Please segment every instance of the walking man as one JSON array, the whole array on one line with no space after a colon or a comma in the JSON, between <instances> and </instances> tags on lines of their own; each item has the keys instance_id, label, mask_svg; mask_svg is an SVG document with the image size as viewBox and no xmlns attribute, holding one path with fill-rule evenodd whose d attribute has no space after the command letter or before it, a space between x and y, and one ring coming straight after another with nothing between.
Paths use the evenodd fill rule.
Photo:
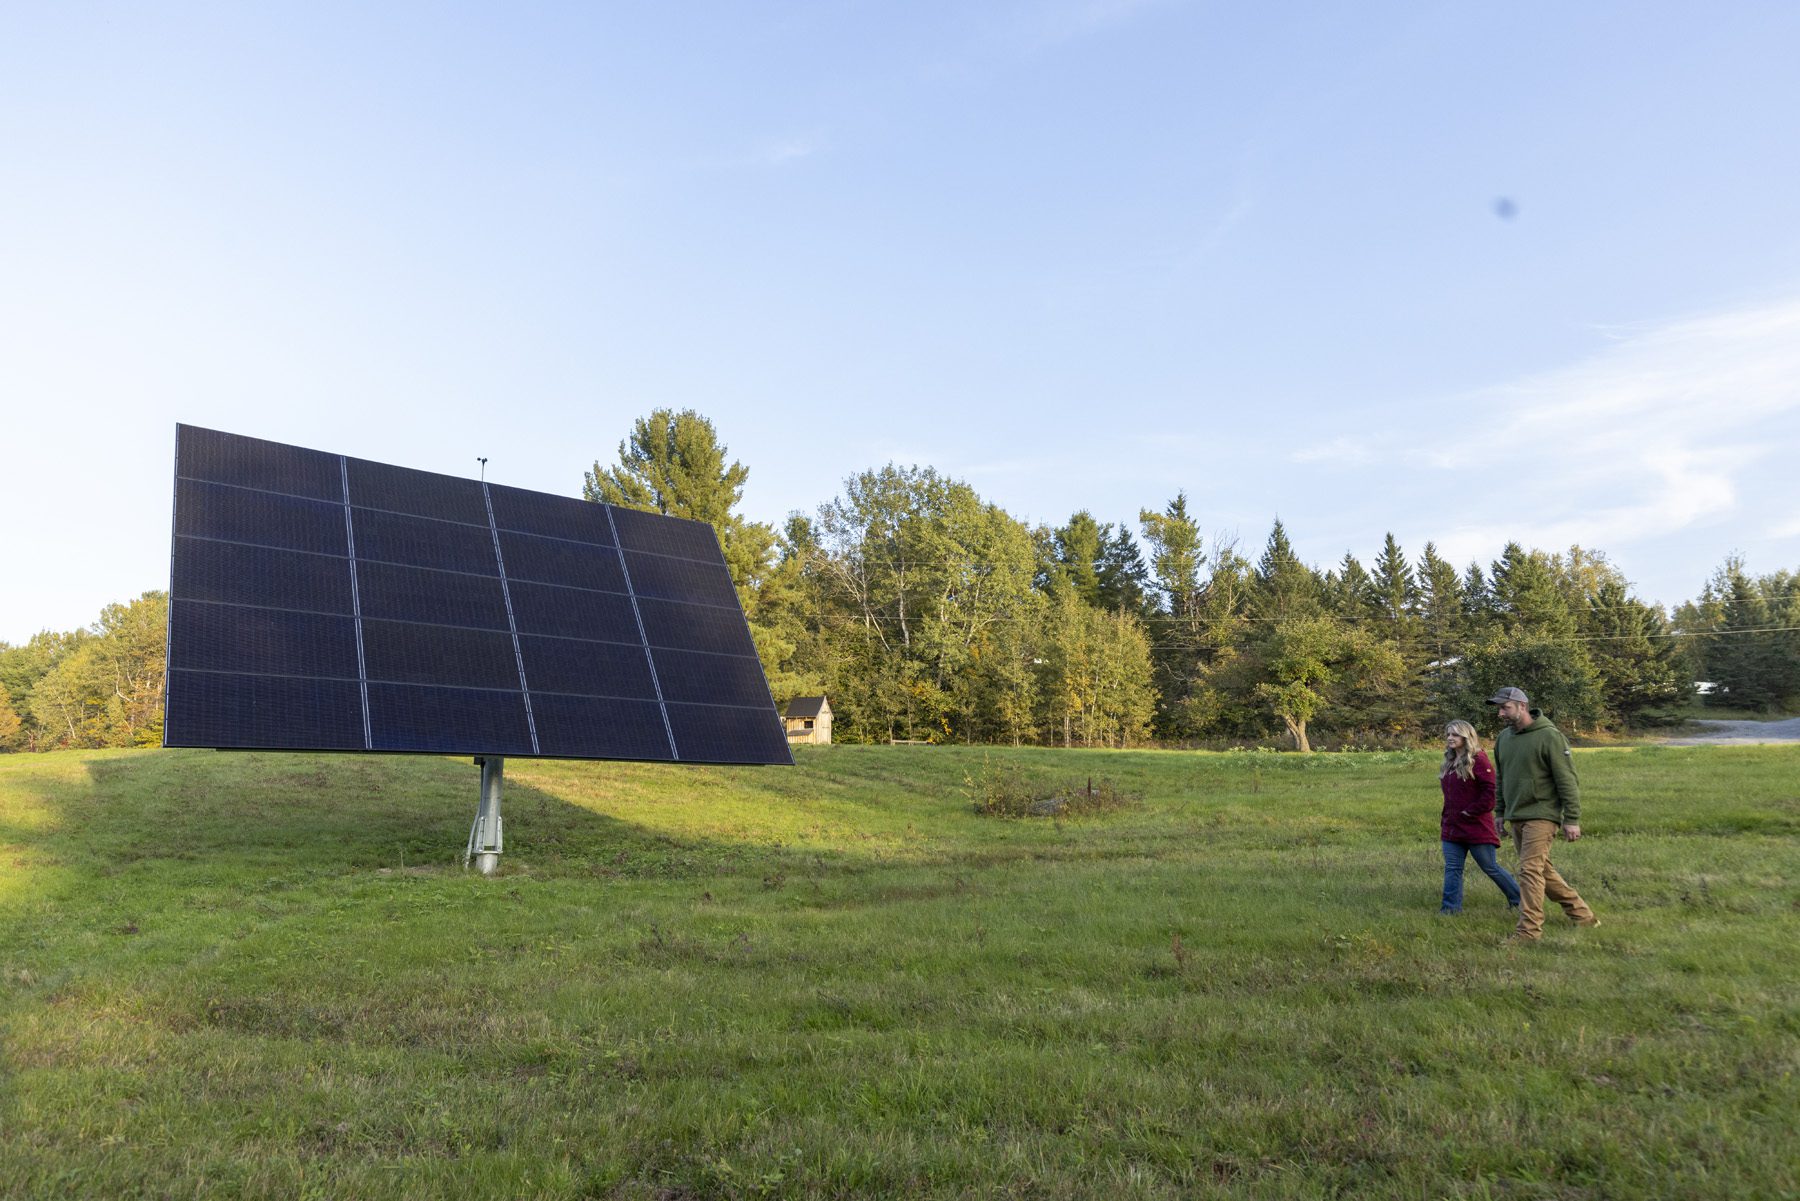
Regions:
<instances>
[{"instance_id":1,"label":"walking man","mask_svg":"<svg viewBox=\"0 0 1800 1201\"><path fill-rule=\"evenodd\" d=\"M1503 687L1490 698L1502 725L1494 746L1501 814L1499 833L1504 838L1509 823L1519 860L1517 879L1521 894L1518 923L1507 942L1533 944L1541 938L1546 897L1561 905L1567 916L1579 926L1598 926L1598 919L1574 888L1567 883L1550 863L1551 844L1559 826L1570 843L1581 837L1579 787L1567 738L1539 710L1531 708L1527 694L1517 687Z\"/></svg>"}]
</instances>

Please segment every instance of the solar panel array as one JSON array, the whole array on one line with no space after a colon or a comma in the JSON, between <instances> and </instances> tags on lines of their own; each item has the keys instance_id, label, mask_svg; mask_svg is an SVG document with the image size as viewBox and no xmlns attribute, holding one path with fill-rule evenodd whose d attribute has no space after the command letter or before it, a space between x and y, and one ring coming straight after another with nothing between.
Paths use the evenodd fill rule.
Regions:
<instances>
[{"instance_id":1,"label":"solar panel array","mask_svg":"<svg viewBox=\"0 0 1800 1201\"><path fill-rule=\"evenodd\" d=\"M420 471L183 425L177 431L165 746L423 752L728 763L793 762L714 530L705 523Z\"/></svg>"}]
</instances>

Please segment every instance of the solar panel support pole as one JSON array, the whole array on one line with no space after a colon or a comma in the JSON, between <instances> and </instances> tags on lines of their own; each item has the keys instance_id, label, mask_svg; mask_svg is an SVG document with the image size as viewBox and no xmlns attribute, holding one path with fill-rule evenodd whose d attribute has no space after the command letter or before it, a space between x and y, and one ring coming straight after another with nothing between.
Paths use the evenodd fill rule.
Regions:
<instances>
[{"instance_id":1,"label":"solar panel support pole","mask_svg":"<svg viewBox=\"0 0 1800 1201\"><path fill-rule=\"evenodd\" d=\"M501 804L504 759L500 756L480 756L473 761L481 768L480 800L476 817L472 827L464 861L465 868L472 861L479 872L491 876L497 870L500 856L503 852L503 834Z\"/></svg>"}]
</instances>

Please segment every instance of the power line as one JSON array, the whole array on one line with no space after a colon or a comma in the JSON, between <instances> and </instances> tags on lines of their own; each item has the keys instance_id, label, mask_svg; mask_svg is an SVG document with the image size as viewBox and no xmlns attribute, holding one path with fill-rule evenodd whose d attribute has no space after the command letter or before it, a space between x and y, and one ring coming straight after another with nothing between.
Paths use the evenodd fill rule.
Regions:
<instances>
[{"instance_id":1,"label":"power line","mask_svg":"<svg viewBox=\"0 0 1800 1201\"><path fill-rule=\"evenodd\" d=\"M1541 640L1556 642L1601 641L1626 641L1640 638L1651 639L1708 638L1800 631L1800 625L1776 625L1721 630L1614 633L1594 633L1548 636ZM799 614L804 620L834 621L844 625L865 625L873 623L924 626L935 620L930 612L904 618L896 615L812 612ZM1042 619L1013 616L990 616L974 618L946 619L953 624L974 624L984 626L1026 624L1041 625ZM1255 617L1244 615L1226 619L1221 624L1244 625L1272 625L1281 622L1281 618ZM1353 619L1324 614L1332 620L1351 625L1373 624L1381 620L1375 618ZM1438 629L1426 629L1415 632L1413 640L1434 635L1449 638L1455 635ZM1151 649L1184 649L1189 643L1154 642ZM1145 619L1139 614L1129 614L1141 622ZM1114 610L1096 610L1110 615ZM1165 616L1163 620L1180 620Z\"/></svg>"}]
</instances>

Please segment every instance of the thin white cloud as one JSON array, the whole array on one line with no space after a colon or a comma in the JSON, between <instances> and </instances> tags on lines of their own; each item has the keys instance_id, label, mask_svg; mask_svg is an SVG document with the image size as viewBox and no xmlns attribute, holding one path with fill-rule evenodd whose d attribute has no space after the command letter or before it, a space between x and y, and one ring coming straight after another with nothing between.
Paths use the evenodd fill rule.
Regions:
<instances>
[{"instance_id":1,"label":"thin white cloud","mask_svg":"<svg viewBox=\"0 0 1800 1201\"><path fill-rule=\"evenodd\" d=\"M1376 436L1341 436L1295 451L1296 463L1372 465L1425 486L1457 490L1452 509L1498 508L1490 520L1469 521L1438 540L1452 556L1488 554L1506 539L1542 546L1625 545L1740 516L1739 480L1750 465L1791 445L1800 428L1800 299L1690 319L1606 331L1610 343L1585 361L1422 407L1413 418ZM1444 413L1466 412L1465 435L1446 442Z\"/></svg>"}]
</instances>

